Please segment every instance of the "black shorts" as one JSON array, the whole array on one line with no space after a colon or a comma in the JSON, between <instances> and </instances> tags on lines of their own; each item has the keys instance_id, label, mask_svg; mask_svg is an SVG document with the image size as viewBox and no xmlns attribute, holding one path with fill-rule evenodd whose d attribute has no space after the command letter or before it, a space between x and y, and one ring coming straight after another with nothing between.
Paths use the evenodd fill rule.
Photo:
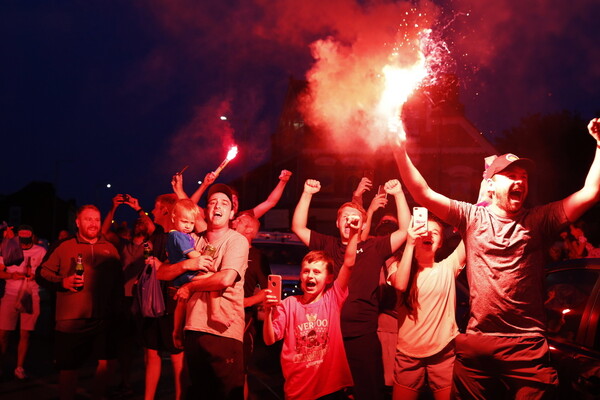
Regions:
<instances>
[{"instance_id":1,"label":"black shorts","mask_svg":"<svg viewBox=\"0 0 600 400\"><path fill-rule=\"evenodd\" d=\"M59 370L74 370L80 368L86 361L92 357L96 360L109 360L116 359L117 355L118 337L117 330L113 321L109 320L102 320L88 319L73 321L60 321L57 328L64 329L55 331L55 361L56 365Z\"/></svg>"},{"instance_id":2,"label":"black shorts","mask_svg":"<svg viewBox=\"0 0 600 400\"><path fill-rule=\"evenodd\" d=\"M189 376L192 386L190 392L191 398L200 399L225 399L232 400L236 399L243 400L244 375L243 354L243 342L234 339L214 335L202 332L186 330L184 342Z\"/></svg>"},{"instance_id":3,"label":"black shorts","mask_svg":"<svg viewBox=\"0 0 600 400\"><path fill-rule=\"evenodd\" d=\"M180 354L183 350L179 349L174 346L173 339L174 319L173 314L167 314L157 318L147 318L143 317L141 321L141 341L144 348L167 352L171 354Z\"/></svg>"}]
</instances>

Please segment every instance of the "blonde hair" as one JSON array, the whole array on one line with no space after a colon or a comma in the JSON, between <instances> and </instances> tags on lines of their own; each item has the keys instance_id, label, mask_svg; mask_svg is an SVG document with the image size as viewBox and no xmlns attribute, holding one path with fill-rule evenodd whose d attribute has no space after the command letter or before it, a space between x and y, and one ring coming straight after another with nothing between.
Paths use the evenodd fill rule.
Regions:
<instances>
[{"instance_id":1,"label":"blonde hair","mask_svg":"<svg viewBox=\"0 0 600 400\"><path fill-rule=\"evenodd\" d=\"M346 202L340 206L337 212L337 219L339 219L343 209L346 208L351 208L356 210L361 214L363 222L366 221L367 215L366 211L365 210L360 204L353 202Z\"/></svg>"},{"instance_id":2,"label":"blonde hair","mask_svg":"<svg viewBox=\"0 0 600 400\"><path fill-rule=\"evenodd\" d=\"M176 201L173 207L172 214L173 218L184 213L191 214L194 220L198 217L199 211L198 207L192 200L188 199L181 199Z\"/></svg>"}]
</instances>

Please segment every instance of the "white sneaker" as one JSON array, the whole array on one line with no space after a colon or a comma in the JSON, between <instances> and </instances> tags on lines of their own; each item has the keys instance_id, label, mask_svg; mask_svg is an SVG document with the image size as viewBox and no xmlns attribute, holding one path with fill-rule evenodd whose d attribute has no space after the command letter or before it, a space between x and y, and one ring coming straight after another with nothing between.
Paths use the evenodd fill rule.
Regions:
<instances>
[{"instance_id":1,"label":"white sneaker","mask_svg":"<svg viewBox=\"0 0 600 400\"><path fill-rule=\"evenodd\" d=\"M18 367L14 369L14 374L17 379L22 380L27 379L27 376L23 367Z\"/></svg>"}]
</instances>

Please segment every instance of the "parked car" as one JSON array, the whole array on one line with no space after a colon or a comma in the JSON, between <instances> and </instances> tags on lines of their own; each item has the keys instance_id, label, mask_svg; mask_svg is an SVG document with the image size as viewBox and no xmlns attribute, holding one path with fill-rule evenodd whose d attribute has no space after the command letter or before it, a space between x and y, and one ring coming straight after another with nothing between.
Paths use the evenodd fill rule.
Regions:
<instances>
[{"instance_id":1,"label":"parked car","mask_svg":"<svg viewBox=\"0 0 600 400\"><path fill-rule=\"evenodd\" d=\"M585 258L565 261L550 265L546 278L546 307L548 315L548 337L553 365L558 370L560 385L560 398L596 399L600 398L600 328L599 324L600 310L600 259Z\"/></svg>"},{"instance_id":2,"label":"parked car","mask_svg":"<svg viewBox=\"0 0 600 400\"><path fill-rule=\"evenodd\" d=\"M272 274L282 275L282 297L285 298L291 295L302 294L299 283L299 276L302 258L310 251L299 239L294 233L272 232L259 232L256 238L252 241L252 245L260 250L265 254L269 261Z\"/></svg>"}]
</instances>

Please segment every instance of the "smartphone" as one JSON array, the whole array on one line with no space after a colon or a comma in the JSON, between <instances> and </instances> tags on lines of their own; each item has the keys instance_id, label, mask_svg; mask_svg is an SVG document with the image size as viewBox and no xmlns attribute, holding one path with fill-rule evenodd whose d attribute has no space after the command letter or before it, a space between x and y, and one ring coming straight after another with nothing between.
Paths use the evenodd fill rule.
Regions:
<instances>
[{"instance_id":1,"label":"smartphone","mask_svg":"<svg viewBox=\"0 0 600 400\"><path fill-rule=\"evenodd\" d=\"M270 289L272 295L275 295L278 301L281 301L282 295L282 277L279 275L269 275L268 278L268 289Z\"/></svg>"},{"instance_id":2,"label":"smartphone","mask_svg":"<svg viewBox=\"0 0 600 400\"><path fill-rule=\"evenodd\" d=\"M384 188L384 186L380 185L379 185L378 189L378 193L377 193L378 195L383 194L387 200L387 193Z\"/></svg>"},{"instance_id":3,"label":"smartphone","mask_svg":"<svg viewBox=\"0 0 600 400\"><path fill-rule=\"evenodd\" d=\"M428 212L427 208L421 207L414 207L413 210L413 227L416 226L424 225L426 230L427 228L428 230L427 223L428 216Z\"/></svg>"},{"instance_id":4,"label":"smartphone","mask_svg":"<svg viewBox=\"0 0 600 400\"><path fill-rule=\"evenodd\" d=\"M363 171L363 176L367 178L372 182L373 182L374 178L374 170L372 169L368 169Z\"/></svg>"}]
</instances>

